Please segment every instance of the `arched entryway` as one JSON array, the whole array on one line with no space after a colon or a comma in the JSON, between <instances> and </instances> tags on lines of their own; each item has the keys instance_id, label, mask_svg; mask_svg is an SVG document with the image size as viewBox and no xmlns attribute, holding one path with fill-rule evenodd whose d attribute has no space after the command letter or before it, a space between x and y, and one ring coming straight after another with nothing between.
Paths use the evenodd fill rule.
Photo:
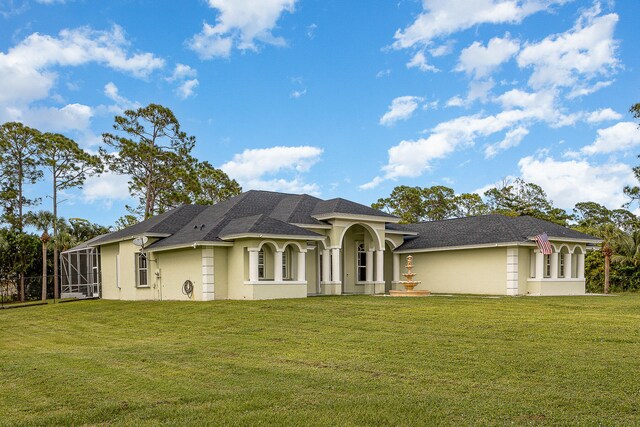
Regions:
<instances>
[{"instance_id":1,"label":"arched entryway","mask_svg":"<svg viewBox=\"0 0 640 427\"><path fill-rule=\"evenodd\" d=\"M356 223L344 229L340 243L342 262L341 280L342 284L342 293L349 294L371 294L384 292L384 252L378 235L374 229L366 224Z\"/></svg>"}]
</instances>

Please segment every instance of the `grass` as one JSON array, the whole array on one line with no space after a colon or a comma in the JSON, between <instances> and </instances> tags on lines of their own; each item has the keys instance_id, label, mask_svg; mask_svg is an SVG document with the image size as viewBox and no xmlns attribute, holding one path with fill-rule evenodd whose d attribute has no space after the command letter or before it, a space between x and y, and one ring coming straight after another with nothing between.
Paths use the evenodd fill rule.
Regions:
<instances>
[{"instance_id":1,"label":"grass","mask_svg":"<svg viewBox=\"0 0 640 427\"><path fill-rule=\"evenodd\" d=\"M204 303L91 301L0 311L0 425L159 425L477 425L640 425L640 294L615 297L504 298L434 297L419 299L397 299L377 297L330 297L256 302L228 301Z\"/></svg>"}]
</instances>

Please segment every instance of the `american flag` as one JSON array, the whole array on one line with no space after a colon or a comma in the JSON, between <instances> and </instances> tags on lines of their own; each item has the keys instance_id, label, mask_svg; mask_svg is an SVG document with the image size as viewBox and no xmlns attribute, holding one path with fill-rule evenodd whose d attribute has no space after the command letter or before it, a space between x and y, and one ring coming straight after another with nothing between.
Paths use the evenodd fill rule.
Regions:
<instances>
[{"instance_id":1,"label":"american flag","mask_svg":"<svg viewBox=\"0 0 640 427\"><path fill-rule=\"evenodd\" d=\"M547 255L551 254L552 252L552 246L550 242L546 233L545 231L544 233L534 236L533 239L536 243L542 254Z\"/></svg>"}]
</instances>

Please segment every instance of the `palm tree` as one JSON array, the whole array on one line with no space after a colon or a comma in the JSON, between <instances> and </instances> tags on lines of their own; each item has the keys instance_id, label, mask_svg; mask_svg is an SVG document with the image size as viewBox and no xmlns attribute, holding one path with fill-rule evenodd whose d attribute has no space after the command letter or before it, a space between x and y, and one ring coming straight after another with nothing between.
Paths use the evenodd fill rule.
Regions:
<instances>
[{"instance_id":1,"label":"palm tree","mask_svg":"<svg viewBox=\"0 0 640 427\"><path fill-rule=\"evenodd\" d=\"M27 215L27 223L33 226L37 229L42 232L40 239L42 243L42 301L46 300L47 286L47 245L50 239L50 236L47 231L53 226L54 218L53 214L51 212L42 210L35 213L31 212Z\"/></svg>"},{"instance_id":2,"label":"palm tree","mask_svg":"<svg viewBox=\"0 0 640 427\"><path fill-rule=\"evenodd\" d=\"M629 266L636 267L640 266L640 230L635 230L629 234L625 234L617 243L616 253L612 257L612 262Z\"/></svg>"},{"instance_id":3,"label":"palm tree","mask_svg":"<svg viewBox=\"0 0 640 427\"><path fill-rule=\"evenodd\" d=\"M603 240L601 250L604 256L605 265L604 266L604 293L608 294L610 290L610 268L612 259L616 253L618 248L624 240L626 235L615 225L611 223L607 223L602 225L597 231L597 235Z\"/></svg>"}]
</instances>

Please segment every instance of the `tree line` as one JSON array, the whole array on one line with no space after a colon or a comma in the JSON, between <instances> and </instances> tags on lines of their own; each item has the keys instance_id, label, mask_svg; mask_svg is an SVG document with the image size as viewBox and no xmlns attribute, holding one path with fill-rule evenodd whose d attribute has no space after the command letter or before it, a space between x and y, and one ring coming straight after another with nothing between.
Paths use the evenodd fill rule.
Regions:
<instances>
[{"instance_id":1,"label":"tree line","mask_svg":"<svg viewBox=\"0 0 640 427\"><path fill-rule=\"evenodd\" d=\"M135 110L128 110L114 118L113 131L102 134L103 144L95 155L81 148L77 142L61 134L40 131L17 122L7 122L0 126L0 205L2 212L0 219L0 286L17 276L19 300L25 300L25 276L42 275L42 299L47 297L47 274L51 269L53 276L53 297L59 298L59 252L70 248L81 242L107 232L111 229L79 218L66 220L58 215L60 196L65 190L82 188L88 178L107 172L128 176L128 191L137 203L126 206L128 213L116 221L115 228L122 228L186 203L212 204L241 193L240 185L206 161L200 161L191 155L197 139L182 131L178 120L170 109L155 103ZM32 197L34 185L43 180L51 182L49 190L44 196L51 199L50 210L31 210L45 204L41 197ZM28 230L35 229L42 233L38 236ZM42 258L36 255L41 250Z\"/></svg>"}]
</instances>

